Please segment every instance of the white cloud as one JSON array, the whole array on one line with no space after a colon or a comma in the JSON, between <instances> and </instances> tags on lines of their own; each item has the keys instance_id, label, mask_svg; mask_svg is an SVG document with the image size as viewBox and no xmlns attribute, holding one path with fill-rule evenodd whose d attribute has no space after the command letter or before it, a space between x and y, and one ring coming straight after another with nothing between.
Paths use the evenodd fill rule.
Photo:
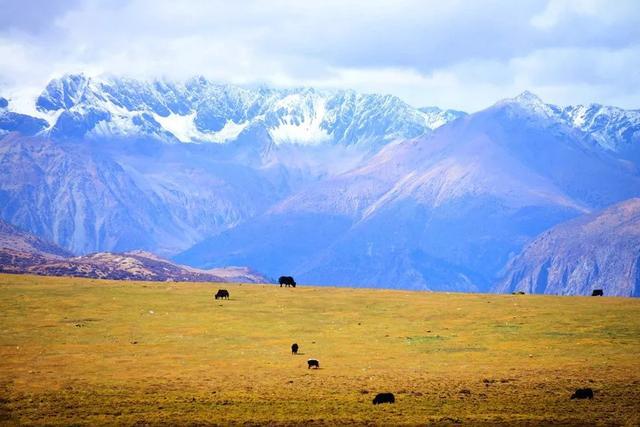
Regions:
<instances>
[{"instance_id":1,"label":"white cloud","mask_svg":"<svg viewBox=\"0 0 640 427\"><path fill-rule=\"evenodd\" d=\"M639 63L640 51L640 3L633 0L555 0L544 2L536 0L436 1L408 0L311 1L275 0L220 1L116 0L41 1L41 7L27 7L19 0L0 0L0 10L12 10L11 18L0 18L0 91L8 92L44 86L50 78L67 72L110 73L144 77L184 78L195 75L242 84L264 83L285 86L316 85L396 94L415 105L436 105L474 110L527 88L551 101L562 103L585 102L617 103L625 107L640 107Z\"/></svg>"},{"instance_id":2,"label":"white cloud","mask_svg":"<svg viewBox=\"0 0 640 427\"><path fill-rule=\"evenodd\" d=\"M531 22L535 27L543 29L550 29L558 25L565 16L578 14L579 15L596 15L599 1L593 0L557 0L555 1L550 1L542 12L532 17Z\"/></svg>"}]
</instances>

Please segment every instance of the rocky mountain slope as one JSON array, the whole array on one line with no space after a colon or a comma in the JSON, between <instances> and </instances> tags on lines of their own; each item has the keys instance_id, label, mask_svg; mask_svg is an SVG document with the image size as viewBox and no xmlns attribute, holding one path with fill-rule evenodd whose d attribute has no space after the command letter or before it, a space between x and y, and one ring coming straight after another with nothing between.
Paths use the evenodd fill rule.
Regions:
<instances>
[{"instance_id":1,"label":"rocky mountain slope","mask_svg":"<svg viewBox=\"0 0 640 427\"><path fill-rule=\"evenodd\" d=\"M640 296L640 199L634 198L605 209L556 226L544 232L529 244L507 266L504 279L493 289L498 292L523 291L529 293L538 293L568 295L591 295L592 289L603 289L605 295L626 296Z\"/></svg>"},{"instance_id":2,"label":"rocky mountain slope","mask_svg":"<svg viewBox=\"0 0 640 427\"><path fill-rule=\"evenodd\" d=\"M132 145L113 147L108 144L88 144L22 136L13 133L0 140L0 217L47 240L52 241L77 254L104 251L120 252L142 249L165 255L187 247L200 240L202 235L213 234L260 212L287 190L287 184L281 184L279 171L266 172L218 160L208 147L195 145L189 147Z\"/></svg>"},{"instance_id":3,"label":"rocky mountain slope","mask_svg":"<svg viewBox=\"0 0 640 427\"><path fill-rule=\"evenodd\" d=\"M70 75L50 82L35 103L33 120L47 125L38 131L20 131L13 125L4 127L6 135L0 141L0 217L77 253L143 249L166 255L184 250L208 236L215 234L264 212L271 205L312 182L353 168L375 153L379 146L395 139L404 139L430 132L426 114L412 108L395 97L357 94L351 91L318 91L311 89L280 90L263 88L253 90L213 83L199 77L181 83L156 81L146 82L114 77L95 79L80 75ZM12 117L11 102L4 99L2 110Z\"/></svg>"},{"instance_id":4,"label":"rocky mountain slope","mask_svg":"<svg viewBox=\"0 0 640 427\"><path fill-rule=\"evenodd\" d=\"M392 96L312 89L241 88L196 78L181 82L132 80L127 78L70 75L51 81L29 111L12 109L14 99L0 99L0 217L74 253L149 251L203 268L245 264L274 277L293 273L301 282L428 289L489 290L507 261L538 234L555 225L640 194L639 111L595 105L560 107L548 104L528 92L473 114L431 107L416 109ZM28 116L29 127L16 124Z\"/></svg>"},{"instance_id":5,"label":"rocky mountain slope","mask_svg":"<svg viewBox=\"0 0 640 427\"><path fill-rule=\"evenodd\" d=\"M516 251L537 234L560 222L640 193L640 176L622 166L621 160L603 149L586 134L556 119L552 110L537 97L526 93L516 98L499 102L493 107L443 126L429 136L388 145L363 166L311 186L272 207L266 214L204 241L176 258L181 262L210 267L210 259L223 260L228 263L246 263L273 275L278 268L290 270L303 281L322 284L341 283L366 286L384 286L425 289L488 290L511 253Z\"/></svg>"},{"instance_id":6,"label":"rocky mountain slope","mask_svg":"<svg viewBox=\"0 0 640 427\"><path fill-rule=\"evenodd\" d=\"M246 268L239 267L221 268L210 271L200 270L176 264L150 253L139 251L124 253L98 253L74 257L68 252L54 245L21 231L0 219L0 272L61 276L84 277L106 279L165 281L202 281L225 282L229 281L251 283L267 283L268 279Z\"/></svg>"}]
</instances>

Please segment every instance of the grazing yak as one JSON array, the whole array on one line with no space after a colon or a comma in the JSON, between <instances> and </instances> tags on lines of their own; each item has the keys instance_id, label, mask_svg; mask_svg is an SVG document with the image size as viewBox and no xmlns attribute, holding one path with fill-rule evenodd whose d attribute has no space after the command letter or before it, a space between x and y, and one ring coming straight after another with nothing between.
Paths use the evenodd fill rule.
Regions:
<instances>
[{"instance_id":1,"label":"grazing yak","mask_svg":"<svg viewBox=\"0 0 640 427\"><path fill-rule=\"evenodd\" d=\"M312 368L313 366L315 369L319 369L319 361L316 359L308 359L308 369Z\"/></svg>"},{"instance_id":2,"label":"grazing yak","mask_svg":"<svg viewBox=\"0 0 640 427\"><path fill-rule=\"evenodd\" d=\"M295 344L292 344L291 348L292 354L296 355L298 351L299 347L297 343L293 343Z\"/></svg>"},{"instance_id":3,"label":"grazing yak","mask_svg":"<svg viewBox=\"0 0 640 427\"><path fill-rule=\"evenodd\" d=\"M603 296L603 290L601 289L594 289L592 292L592 296Z\"/></svg>"},{"instance_id":4,"label":"grazing yak","mask_svg":"<svg viewBox=\"0 0 640 427\"><path fill-rule=\"evenodd\" d=\"M580 389L576 389L575 393L571 396L571 399L593 399L594 393L593 395L593 390L590 388L578 388Z\"/></svg>"},{"instance_id":5,"label":"grazing yak","mask_svg":"<svg viewBox=\"0 0 640 427\"><path fill-rule=\"evenodd\" d=\"M225 289L219 289L215 295L215 299L229 299L229 292Z\"/></svg>"},{"instance_id":6,"label":"grazing yak","mask_svg":"<svg viewBox=\"0 0 640 427\"><path fill-rule=\"evenodd\" d=\"M375 405L385 403L395 403L395 398L393 394L394 393L380 393L376 395L376 396L373 400L373 404Z\"/></svg>"},{"instance_id":7,"label":"grazing yak","mask_svg":"<svg viewBox=\"0 0 640 427\"><path fill-rule=\"evenodd\" d=\"M296 283L293 278L294 277L288 276L281 276L278 281L280 285L281 288L283 284L287 287L291 286L295 288L296 287Z\"/></svg>"}]
</instances>

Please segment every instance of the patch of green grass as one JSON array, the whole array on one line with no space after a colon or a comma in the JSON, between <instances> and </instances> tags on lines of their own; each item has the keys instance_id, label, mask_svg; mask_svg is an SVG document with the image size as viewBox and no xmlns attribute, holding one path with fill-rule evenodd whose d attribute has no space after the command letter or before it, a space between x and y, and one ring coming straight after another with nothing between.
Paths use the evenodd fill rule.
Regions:
<instances>
[{"instance_id":1,"label":"patch of green grass","mask_svg":"<svg viewBox=\"0 0 640 427\"><path fill-rule=\"evenodd\" d=\"M283 288L273 285L123 282L28 276L0 275L0 424L94 425L99 424L301 424L322 425L365 424L449 424L459 422L475 425L557 424L564 425L639 425L640 419L640 301L636 299L429 293L401 291L311 287ZM577 387L592 387L597 393L592 401L573 401L568 398ZM396 405L371 405L375 393L388 391L396 394ZM213 294L222 286L231 292L230 301L214 301ZM321 370L307 370L306 358L319 358ZM300 344L299 357L289 353L292 342Z\"/></svg>"},{"instance_id":2,"label":"patch of green grass","mask_svg":"<svg viewBox=\"0 0 640 427\"><path fill-rule=\"evenodd\" d=\"M430 343L439 342L446 339L447 338L437 335L433 335L435 336L420 336L406 337L407 344L411 345L425 343Z\"/></svg>"},{"instance_id":3,"label":"patch of green grass","mask_svg":"<svg viewBox=\"0 0 640 427\"><path fill-rule=\"evenodd\" d=\"M484 352L488 351L488 348L484 347L473 347L470 346L466 347L447 347L434 350L438 352L451 353L456 353L477 352Z\"/></svg>"}]
</instances>

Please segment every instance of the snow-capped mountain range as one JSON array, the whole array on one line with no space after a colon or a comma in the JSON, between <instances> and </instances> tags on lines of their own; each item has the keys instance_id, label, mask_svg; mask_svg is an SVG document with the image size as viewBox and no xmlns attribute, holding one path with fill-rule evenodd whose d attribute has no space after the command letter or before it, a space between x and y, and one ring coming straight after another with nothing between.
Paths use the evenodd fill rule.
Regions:
<instances>
[{"instance_id":1,"label":"snow-capped mountain range","mask_svg":"<svg viewBox=\"0 0 640 427\"><path fill-rule=\"evenodd\" d=\"M19 128L30 134L39 134L57 138L80 138L149 137L168 142L211 142L222 143L235 140L244 130L253 126L264 126L275 143L314 144L329 142L350 145L371 141L379 143L395 139L417 137L468 114L458 110L443 110L437 107L413 108L393 95L360 94L353 91L321 90L310 88L284 89L259 88L253 89L212 82L202 77L193 78L181 83L163 80L145 81L109 76L95 78L80 74L65 76L51 81L28 111L13 111L8 100L0 96L0 130L9 131ZM629 110L596 104L561 107L544 103L534 94L525 92L516 99L542 114L588 133L604 147L611 150L619 150L640 140L640 110Z\"/></svg>"},{"instance_id":2,"label":"snow-capped mountain range","mask_svg":"<svg viewBox=\"0 0 640 427\"><path fill-rule=\"evenodd\" d=\"M389 141L393 139L418 136L459 116L460 112L450 113L437 110L423 112L413 108L396 97L389 95L359 94L352 91L329 91L310 88L288 89L275 89L265 88L251 89L211 82L201 77L190 79L184 82L152 81L148 82L116 77L91 78L83 75L70 75L50 82L36 101L36 115L50 123L41 133L56 138L89 138L93 139L134 136L152 137L167 142L205 142L222 143L235 140L243 131L253 126L263 126L275 144L319 144L328 142L347 145Z\"/></svg>"},{"instance_id":3,"label":"snow-capped mountain range","mask_svg":"<svg viewBox=\"0 0 640 427\"><path fill-rule=\"evenodd\" d=\"M212 82L200 77L181 82L132 80L127 78L69 75L51 81L29 109L13 109L14 99L0 98L0 218L74 252L149 250L197 267L211 268L226 265L247 265L273 278L288 272L304 283L486 291L493 287L507 262L538 234L562 222L640 195L640 111L595 105L559 107L546 103L529 91L473 114L433 107L413 108L395 96L302 88L296 89L246 88Z\"/></svg>"}]
</instances>

